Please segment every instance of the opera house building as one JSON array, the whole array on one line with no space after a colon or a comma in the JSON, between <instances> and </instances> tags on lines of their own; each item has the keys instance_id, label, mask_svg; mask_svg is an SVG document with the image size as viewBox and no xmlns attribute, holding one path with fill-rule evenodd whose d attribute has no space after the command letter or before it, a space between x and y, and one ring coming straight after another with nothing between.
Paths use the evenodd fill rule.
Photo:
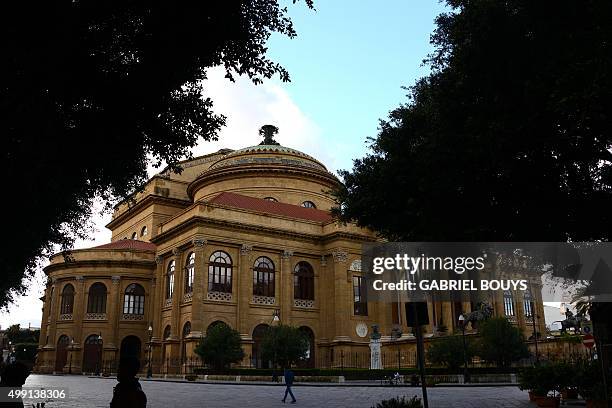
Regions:
<instances>
[{"instance_id":1,"label":"opera house building","mask_svg":"<svg viewBox=\"0 0 612 408\"><path fill-rule=\"evenodd\" d=\"M45 290L39 350L35 370L42 372L90 373L112 369L122 355L137 355L145 371L150 363L153 373L182 374L185 365L197 359L194 349L211 325L223 323L239 331L245 355L240 367L266 367L268 362L261 360L260 342L266 329L274 320L301 328L311 341L306 367L369 366L357 359L368 355L373 324L380 328L383 351L400 344L407 353L414 349L414 338L406 324L405 312L395 304L368 302L365 298L360 256L362 243L379 240L374 232L334 220L330 211L335 203L330 191L341 182L318 159L275 142L269 131L262 144L237 150L226 149L182 162L180 174L167 169L154 176L128 199L118 204L107 227L112 231L111 243L54 255L45 269L48 280ZM527 338L532 333L531 314L544 315L539 292L528 299L520 292L500 294L493 305L496 314L505 315L523 329ZM425 329L427 338L456 331L458 315L474 308L469 302L428 302L429 324ZM536 330L544 332L543 318ZM392 338L393 329L402 335Z\"/></svg>"}]
</instances>

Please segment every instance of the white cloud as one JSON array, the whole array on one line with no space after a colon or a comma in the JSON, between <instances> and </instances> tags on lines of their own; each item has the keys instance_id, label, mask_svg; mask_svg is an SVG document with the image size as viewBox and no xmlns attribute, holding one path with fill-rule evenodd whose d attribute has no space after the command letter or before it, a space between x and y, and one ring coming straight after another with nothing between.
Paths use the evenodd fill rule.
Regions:
<instances>
[{"instance_id":1,"label":"white cloud","mask_svg":"<svg viewBox=\"0 0 612 408\"><path fill-rule=\"evenodd\" d=\"M325 164L330 170L334 168L334 158L325 150L321 130L314 121L309 118L292 99L288 92L273 80L268 80L259 85L254 85L247 77L238 77L234 83L224 78L225 74L223 68L215 68L208 71L208 79L205 84L205 95L213 99L215 112L225 115L227 119L226 125L219 134L219 140L215 142L208 142L202 141L192 150L196 156L217 151L222 148L237 149L259 144L262 140L258 133L259 128L263 125L270 124L277 126L279 130L276 140L281 144L304 152L313 156Z\"/></svg>"},{"instance_id":2,"label":"white cloud","mask_svg":"<svg viewBox=\"0 0 612 408\"><path fill-rule=\"evenodd\" d=\"M201 141L193 150L194 155L200 155L217 151L222 148L238 149L258 144L262 141L257 131L263 124L272 124L280 128L276 140L284 146L297 149L313 156L327 166L330 171L336 169L337 162L332 154L331 143L324 143L321 130L300 108L291 98L288 92L280 85L271 80L266 81L260 85L254 85L248 78L238 77L234 84L224 77L224 69L216 68L209 71L204 93L214 101L215 112L223 114L227 117L227 125L221 130L218 141L214 142ZM30 323L34 326L40 326L42 302L38 299L43 293L45 278L43 271L39 271L35 279L31 282L28 294L19 298L6 312L0 313L0 324L3 328L16 323L26 326ZM110 242L110 232L104 227L110 220L110 214L100 215L99 211L101 207L98 203L94 211L95 215L93 221L96 229L91 240L80 240L75 244L75 248L86 248ZM149 167L151 175L160 170Z\"/></svg>"}]
</instances>

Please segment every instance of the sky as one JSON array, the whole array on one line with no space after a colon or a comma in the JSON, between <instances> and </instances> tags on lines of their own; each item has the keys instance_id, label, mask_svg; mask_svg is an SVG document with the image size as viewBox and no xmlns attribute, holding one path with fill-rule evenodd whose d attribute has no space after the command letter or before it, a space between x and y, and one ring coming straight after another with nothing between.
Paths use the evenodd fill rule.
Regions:
<instances>
[{"instance_id":1,"label":"sky","mask_svg":"<svg viewBox=\"0 0 612 408\"><path fill-rule=\"evenodd\" d=\"M240 148L260 143L258 129L266 123L279 127L277 142L312 155L321 161L333 172L351 168L353 159L363 157L367 152L366 138L376 136L379 120L386 118L389 112L407 101L405 86L412 86L417 79L428 73L428 68L422 64L423 59L433 50L429 42L436 16L445 10L445 6L435 0L388 0L382 1L315 0L316 11L308 9L303 0L296 3L286 2L298 36L292 40L275 34L268 43L268 57L284 66L290 72L291 82L285 84L276 78L256 86L244 77L231 84L220 69L209 70L204 94L213 99L215 111L227 116L227 125L219 134L219 142L200 142L193 150L194 155L206 154L224 148ZM28 294L19 298L8 310L0 314L0 328L17 323L23 327L40 325L44 275L41 271L30 284ZM78 241L74 248L85 248L110 242L110 232L103 227L110 219L110 213L94 217L96 229L89 240Z\"/></svg>"}]
</instances>

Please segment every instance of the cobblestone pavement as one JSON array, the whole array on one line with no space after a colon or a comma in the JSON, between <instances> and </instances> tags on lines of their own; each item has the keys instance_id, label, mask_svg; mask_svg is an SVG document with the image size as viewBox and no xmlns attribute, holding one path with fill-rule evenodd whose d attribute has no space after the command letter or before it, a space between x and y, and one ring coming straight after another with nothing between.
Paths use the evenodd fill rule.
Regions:
<instances>
[{"instance_id":1,"label":"cobblestone pavement","mask_svg":"<svg viewBox=\"0 0 612 408\"><path fill-rule=\"evenodd\" d=\"M237 408L263 408L288 406L280 402L285 389L280 386L264 385L210 384L178 383L158 381L142 381L142 387L148 398L148 407L157 408L186 407ZM292 389L298 401L296 406L305 407L357 407L368 408L383 399L403 395L408 396L421 395L420 389L414 388L323 386L297 386ZM534 407L529 404L527 394L514 387L436 387L428 390L430 408L444 408L448 407L469 408L493 407L497 408L516 407ZM81 408L108 407L116 380L78 376L31 375L24 386L33 387L63 387L68 389L69 396L67 400L48 401L45 408L65 407L70 408L77 407ZM25 400L25 406L30 407L33 401Z\"/></svg>"}]
</instances>

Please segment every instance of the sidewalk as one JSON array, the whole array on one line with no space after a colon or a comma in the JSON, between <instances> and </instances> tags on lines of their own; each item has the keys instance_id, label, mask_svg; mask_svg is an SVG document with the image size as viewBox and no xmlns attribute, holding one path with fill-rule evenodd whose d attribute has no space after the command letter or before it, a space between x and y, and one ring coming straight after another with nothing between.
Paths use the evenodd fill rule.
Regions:
<instances>
[{"instance_id":1,"label":"sidewalk","mask_svg":"<svg viewBox=\"0 0 612 408\"><path fill-rule=\"evenodd\" d=\"M180 378L162 378L158 377L148 378L142 377L138 379L142 382L188 383L197 384L243 385L264 386L284 386L284 382L260 381L233 381L211 380L198 379L194 381L190 381ZM420 386L414 387L409 384L403 384L395 385L383 384L379 381L345 381L343 382L295 382L293 386L316 387L357 387L361 388L365 387L388 388L411 388L420 389ZM507 383L467 383L463 384L453 383L438 383L436 386L427 388L441 388L458 387L462 388L469 387L517 387L517 384ZM116 380L116 378L111 376L107 377L89 376L87 378Z\"/></svg>"}]
</instances>

